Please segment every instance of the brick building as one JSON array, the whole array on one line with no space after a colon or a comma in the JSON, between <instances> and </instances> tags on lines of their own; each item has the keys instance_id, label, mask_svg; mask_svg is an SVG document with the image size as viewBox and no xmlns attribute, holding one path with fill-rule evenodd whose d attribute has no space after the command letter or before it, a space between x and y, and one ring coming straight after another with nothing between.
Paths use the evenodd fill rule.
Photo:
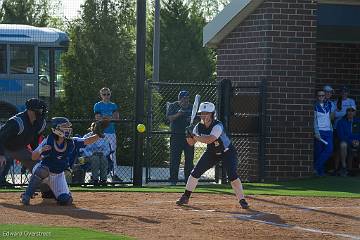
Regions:
<instances>
[{"instance_id":1,"label":"brick building","mask_svg":"<svg viewBox=\"0 0 360 240\"><path fill-rule=\"evenodd\" d=\"M359 101L360 81L360 1L347 0L234 0L204 28L204 45L216 49L217 53L217 73L218 79L230 79L233 84L252 85L261 81L266 82L266 106L264 163L262 176L253 176L253 178L278 180L313 176L313 104L315 100L315 90L326 84L330 84L336 89L343 85L351 86L350 96ZM253 175L260 174L256 170Z\"/></svg>"}]
</instances>

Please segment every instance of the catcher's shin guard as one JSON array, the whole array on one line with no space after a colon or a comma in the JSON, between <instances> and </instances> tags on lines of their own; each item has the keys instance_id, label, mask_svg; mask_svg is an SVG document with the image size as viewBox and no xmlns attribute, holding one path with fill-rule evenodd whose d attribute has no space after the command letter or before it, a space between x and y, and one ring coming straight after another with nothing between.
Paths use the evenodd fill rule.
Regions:
<instances>
[{"instance_id":1,"label":"catcher's shin guard","mask_svg":"<svg viewBox=\"0 0 360 240\"><path fill-rule=\"evenodd\" d=\"M64 194L60 194L57 199L59 205L63 206L70 205L72 204L73 200L72 196L70 195L72 194L62 193Z\"/></svg>"},{"instance_id":2,"label":"catcher's shin guard","mask_svg":"<svg viewBox=\"0 0 360 240\"><path fill-rule=\"evenodd\" d=\"M35 193L35 191L39 186L41 184L42 180L41 178L35 175L33 175L30 180L27 188L24 194L22 194L21 201L24 205L29 205L31 196Z\"/></svg>"}]
</instances>

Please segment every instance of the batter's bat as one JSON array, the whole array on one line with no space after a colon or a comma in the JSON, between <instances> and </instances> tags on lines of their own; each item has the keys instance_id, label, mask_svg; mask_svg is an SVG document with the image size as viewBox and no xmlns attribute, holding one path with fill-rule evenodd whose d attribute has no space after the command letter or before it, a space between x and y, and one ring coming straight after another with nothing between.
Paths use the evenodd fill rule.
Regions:
<instances>
[{"instance_id":1,"label":"batter's bat","mask_svg":"<svg viewBox=\"0 0 360 240\"><path fill-rule=\"evenodd\" d=\"M198 93L195 97L192 110L190 122L190 126L192 126L197 113L200 102L200 96Z\"/></svg>"}]
</instances>

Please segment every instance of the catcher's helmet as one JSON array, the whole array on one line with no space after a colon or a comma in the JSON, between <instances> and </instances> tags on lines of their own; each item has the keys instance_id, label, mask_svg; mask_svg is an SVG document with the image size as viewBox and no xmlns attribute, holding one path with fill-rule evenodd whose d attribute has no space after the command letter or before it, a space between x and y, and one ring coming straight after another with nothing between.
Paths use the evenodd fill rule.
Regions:
<instances>
[{"instance_id":1,"label":"catcher's helmet","mask_svg":"<svg viewBox=\"0 0 360 240\"><path fill-rule=\"evenodd\" d=\"M205 112L214 113L215 111L215 105L213 103L209 102L202 102L199 107L198 113Z\"/></svg>"},{"instance_id":2,"label":"catcher's helmet","mask_svg":"<svg viewBox=\"0 0 360 240\"><path fill-rule=\"evenodd\" d=\"M51 128L53 133L59 137L70 138L72 134L72 125L70 121L67 118L63 117L53 117L51 120Z\"/></svg>"}]
</instances>

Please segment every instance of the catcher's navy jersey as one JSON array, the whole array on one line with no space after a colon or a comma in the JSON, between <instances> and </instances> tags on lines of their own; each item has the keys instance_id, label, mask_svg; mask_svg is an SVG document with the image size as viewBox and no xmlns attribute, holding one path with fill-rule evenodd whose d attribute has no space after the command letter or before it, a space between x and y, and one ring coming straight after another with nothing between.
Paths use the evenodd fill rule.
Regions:
<instances>
[{"instance_id":1,"label":"catcher's navy jersey","mask_svg":"<svg viewBox=\"0 0 360 240\"><path fill-rule=\"evenodd\" d=\"M46 145L50 145L51 149L42 153L43 158L40 164L47 166L52 173L60 173L64 171L68 166L72 156L75 149L84 148L85 146L83 138L77 138L75 137L71 139L65 139L62 145L57 145L53 134L51 134L37 147L35 151L39 151L42 147Z\"/></svg>"},{"instance_id":2,"label":"catcher's navy jersey","mask_svg":"<svg viewBox=\"0 0 360 240\"><path fill-rule=\"evenodd\" d=\"M204 124L200 123L198 123L195 127L193 131L194 134L200 136L205 136L212 135L211 132L216 131L219 133L213 135L217 136L219 136L215 141L209 144L207 144L207 151L214 153L218 155L228 150L231 144L231 142L229 138L226 134L224 130L224 128L221 122L217 120L214 120L211 125L207 128L206 128Z\"/></svg>"}]
</instances>

